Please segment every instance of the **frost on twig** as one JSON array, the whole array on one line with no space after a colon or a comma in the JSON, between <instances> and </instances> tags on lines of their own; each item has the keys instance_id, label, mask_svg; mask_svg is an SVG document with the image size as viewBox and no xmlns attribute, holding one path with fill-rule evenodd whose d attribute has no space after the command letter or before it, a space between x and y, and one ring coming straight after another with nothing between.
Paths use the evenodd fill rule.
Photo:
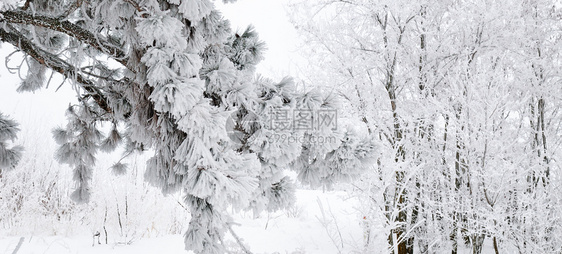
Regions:
<instances>
[{"instance_id":1,"label":"frost on twig","mask_svg":"<svg viewBox=\"0 0 562 254\"><path fill-rule=\"evenodd\" d=\"M20 237L19 241L16 247L12 253L13 254L17 254L17 253L21 247L25 238L26 237Z\"/></svg>"},{"instance_id":2,"label":"frost on twig","mask_svg":"<svg viewBox=\"0 0 562 254\"><path fill-rule=\"evenodd\" d=\"M328 216L326 213L321 200L317 197L317 202L321 212L321 217L316 216L317 220L321 223L330 239L339 252L337 253L341 253L344 247L344 243L342 235L339 227L337 223L337 218L333 213L329 203L327 203L328 207Z\"/></svg>"}]
</instances>

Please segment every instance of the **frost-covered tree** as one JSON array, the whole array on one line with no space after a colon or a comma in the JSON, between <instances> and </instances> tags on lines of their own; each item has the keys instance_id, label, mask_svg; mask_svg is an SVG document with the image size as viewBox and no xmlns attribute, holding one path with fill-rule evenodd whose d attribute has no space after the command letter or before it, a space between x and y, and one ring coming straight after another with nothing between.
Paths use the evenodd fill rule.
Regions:
<instances>
[{"instance_id":1,"label":"frost-covered tree","mask_svg":"<svg viewBox=\"0 0 562 254\"><path fill-rule=\"evenodd\" d=\"M471 248L474 253L481 253L485 240L489 239L496 252L558 252L560 244L555 236L562 228L556 209L560 209L558 186L562 181L559 176L560 168L554 161L560 160L560 100L552 96L560 93L560 56L561 52L560 20L562 8L552 1L401 1L333 0L307 1L295 0L291 9L294 24L305 40L304 48L311 63L306 78L340 92L345 98L345 106L354 117L368 128L380 142L382 155L377 161L377 168L359 182L361 197L372 204L367 212L370 223L383 223L384 230L365 242L366 253L386 243L390 250L399 253L461 252L463 248Z\"/></svg>"},{"instance_id":2,"label":"frost-covered tree","mask_svg":"<svg viewBox=\"0 0 562 254\"><path fill-rule=\"evenodd\" d=\"M61 75L72 85L80 102L67 109L68 124L53 131L54 138L60 146L56 153L56 159L73 167L77 187L71 197L78 202L87 202L91 196L90 182L98 151L110 152L122 145L126 155L136 151L148 151L154 154L147 162L146 180L166 193L181 191L192 217L185 235L185 248L200 253L224 253L223 238L231 223L225 208L250 209L257 211L282 209L294 201L292 182L281 173L288 168L296 170L306 182L329 185L336 181L357 177L360 170L369 166L375 148L372 139L361 140L355 133L333 126L333 116L320 113L338 110L338 98L322 91L298 91L290 78L277 82L255 76L254 71L265 47L252 27L240 32L231 32L228 20L223 19L210 0L110 0L81 1L26 0L28 1L0 1L0 39L16 47L23 57L18 69L26 74L18 91L32 91L50 83L52 75ZM279 128L278 124L293 118L298 115L304 121ZM118 162L112 167L115 173L123 173L128 165ZM111 126L109 133L101 132L102 122ZM331 141L318 146L318 138Z\"/></svg>"},{"instance_id":3,"label":"frost-covered tree","mask_svg":"<svg viewBox=\"0 0 562 254\"><path fill-rule=\"evenodd\" d=\"M13 142L17 137L17 132L19 132L18 124L15 121L0 113L0 179L2 176L2 170L11 170L17 165L21 158L21 153L23 149L21 146L14 146L10 147L8 142Z\"/></svg>"}]
</instances>

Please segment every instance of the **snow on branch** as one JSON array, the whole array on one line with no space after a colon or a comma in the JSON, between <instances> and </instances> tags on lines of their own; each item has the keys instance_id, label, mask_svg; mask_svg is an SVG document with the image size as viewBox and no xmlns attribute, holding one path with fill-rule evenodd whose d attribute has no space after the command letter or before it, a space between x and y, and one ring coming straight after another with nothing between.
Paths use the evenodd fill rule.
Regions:
<instances>
[{"instance_id":1,"label":"snow on branch","mask_svg":"<svg viewBox=\"0 0 562 254\"><path fill-rule=\"evenodd\" d=\"M83 89L90 94L90 95L98 105L101 108L107 112L112 112L111 108L110 108L104 95L101 93L93 82L76 72L75 67L54 55L39 48L24 36L15 31L11 32L0 26L0 38L4 41L9 43L17 47L40 63L63 75L64 76L73 80L80 84Z\"/></svg>"},{"instance_id":2,"label":"snow on branch","mask_svg":"<svg viewBox=\"0 0 562 254\"><path fill-rule=\"evenodd\" d=\"M125 66L127 65L126 53L117 46L103 39L100 35L94 34L87 30L67 20L39 14L34 14L24 11L17 10L11 11L12 10L0 12L0 21L12 23L26 24L46 28L63 33L75 38L80 41L89 45L101 52L106 53L120 63Z\"/></svg>"}]
</instances>

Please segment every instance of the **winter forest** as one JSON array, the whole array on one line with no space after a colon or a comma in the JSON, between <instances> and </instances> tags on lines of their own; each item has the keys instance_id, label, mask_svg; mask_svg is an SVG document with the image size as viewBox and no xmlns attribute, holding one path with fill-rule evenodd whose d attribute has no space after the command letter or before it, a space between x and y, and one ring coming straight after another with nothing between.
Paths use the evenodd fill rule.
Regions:
<instances>
[{"instance_id":1,"label":"winter forest","mask_svg":"<svg viewBox=\"0 0 562 254\"><path fill-rule=\"evenodd\" d=\"M0 0L0 57L5 60L0 69L0 253L30 253L376 253L410 254L417 253L562 253L562 1L558 0L419 0L281 0Z\"/></svg>"}]
</instances>

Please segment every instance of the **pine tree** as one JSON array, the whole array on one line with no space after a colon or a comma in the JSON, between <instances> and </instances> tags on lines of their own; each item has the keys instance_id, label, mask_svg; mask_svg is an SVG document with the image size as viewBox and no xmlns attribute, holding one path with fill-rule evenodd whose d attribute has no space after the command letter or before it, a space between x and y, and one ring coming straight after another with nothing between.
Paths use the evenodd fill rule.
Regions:
<instances>
[{"instance_id":1,"label":"pine tree","mask_svg":"<svg viewBox=\"0 0 562 254\"><path fill-rule=\"evenodd\" d=\"M13 146L9 149L8 142L13 142L17 137L17 132L19 132L18 124L1 113L0 114L0 179L2 176L2 170L11 170L15 168L21 158L21 154L23 149L21 146Z\"/></svg>"},{"instance_id":2,"label":"pine tree","mask_svg":"<svg viewBox=\"0 0 562 254\"><path fill-rule=\"evenodd\" d=\"M294 201L294 185L282 172L290 167L300 172L314 164L317 169L306 171L306 182L326 184L356 176L361 168L367 168L374 146L373 141L361 141L355 134L327 127L298 130L294 128L276 129L270 125L276 113L335 111L338 106L337 99L318 91L298 92L292 79L288 78L278 82L255 76L255 66L263 57L264 46L253 27L234 33L210 0L123 0L69 1L36 0L23 2L2 1L0 16L0 38L24 53L23 60L31 67L18 90L27 91L42 88L48 72L61 74L77 90L79 103L67 109L67 126L53 130L53 136L60 146L56 153L56 159L73 167L77 187L71 196L76 202L88 202L91 190L89 186L98 151L110 152L119 146L125 147L125 155L138 151L150 151L155 153L146 164L145 180L167 193L182 191L192 217L185 235L185 248L200 253L224 253L223 238L231 223L225 208L250 209L256 211L284 209ZM127 164L118 162L112 167L115 173L125 173ZM330 137L331 141L318 146L310 137ZM109 123L113 127L107 135L99 130L102 123ZM322 121L317 115L307 120L317 124ZM328 170L320 168L329 164Z\"/></svg>"}]
</instances>

